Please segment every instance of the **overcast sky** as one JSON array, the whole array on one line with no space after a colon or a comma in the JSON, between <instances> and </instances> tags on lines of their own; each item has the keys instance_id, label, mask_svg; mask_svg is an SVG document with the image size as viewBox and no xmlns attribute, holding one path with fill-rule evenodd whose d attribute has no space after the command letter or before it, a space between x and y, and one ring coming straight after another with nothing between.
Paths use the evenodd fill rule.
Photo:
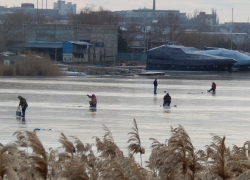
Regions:
<instances>
[{"instance_id":1,"label":"overcast sky","mask_svg":"<svg viewBox=\"0 0 250 180\"><path fill-rule=\"evenodd\" d=\"M193 14L195 9L206 12L207 14L211 14L211 10L212 8L216 9L219 19L220 23L228 22L232 22L232 7L233 9L233 22L249 22L250 12L249 10L250 6L250 0L156 0L156 10L179 10L184 13L189 14ZM101 5L104 9L113 11L118 10L128 10L142 8L148 8L152 9L153 5L153 0L73 0L69 1L64 2L72 2L73 4L77 4L77 12L87 6L92 6L98 9ZM5 6L10 7L17 6L21 7L21 3L31 3L35 4L35 9L37 6L37 0L0 0L0 6ZM53 3L58 1L52 0L47 0L47 9L53 9ZM46 0L38 0L38 8L42 8L42 1L43 3L43 8L46 9Z\"/></svg>"}]
</instances>

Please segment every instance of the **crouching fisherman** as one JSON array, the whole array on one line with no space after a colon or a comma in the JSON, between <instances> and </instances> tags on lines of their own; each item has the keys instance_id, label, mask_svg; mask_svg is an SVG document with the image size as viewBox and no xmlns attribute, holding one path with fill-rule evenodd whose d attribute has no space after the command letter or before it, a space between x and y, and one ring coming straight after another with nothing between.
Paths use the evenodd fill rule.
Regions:
<instances>
[{"instance_id":1,"label":"crouching fisherman","mask_svg":"<svg viewBox=\"0 0 250 180\"><path fill-rule=\"evenodd\" d=\"M90 99L91 97L91 101L89 101L90 107L96 107L97 103L97 99L95 95L96 94L92 94L92 96L87 95Z\"/></svg>"},{"instance_id":2,"label":"crouching fisherman","mask_svg":"<svg viewBox=\"0 0 250 180\"><path fill-rule=\"evenodd\" d=\"M163 100L163 106L170 106L171 101L171 97L168 92L164 97Z\"/></svg>"},{"instance_id":3,"label":"crouching fisherman","mask_svg":"<svg viewBox=\"0 0 250 180\"><path fill-rule=\"evenodd\" d=\"M20 117L25 117L25 113L26 109L28 106L26 99L21 96L18 96L18 98L20 101L18 107L19 110L21 105L22 111L22 116Z\"/></svg>"}]
</instances>

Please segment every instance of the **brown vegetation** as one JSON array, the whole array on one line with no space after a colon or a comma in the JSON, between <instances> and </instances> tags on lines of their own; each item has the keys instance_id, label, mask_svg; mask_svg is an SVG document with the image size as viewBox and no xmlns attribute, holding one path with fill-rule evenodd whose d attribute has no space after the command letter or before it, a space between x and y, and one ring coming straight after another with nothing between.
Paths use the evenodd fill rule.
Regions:
<instances>
[{"instance_id":1,"label":"brown vegetation","mask_svg":"<svg viewBox=\"0 0 250 180\"><path fill-rule=\"evenodd\" d=\"M234 146L232 150L225 146L226 137L212 136L212 143L206 147L206 151L200 150L196 151L192 144L191 140L184 128L180 126L176 128L171 128L171 137L163 143L161 143L155 139L151 138L152 142L151 147L152 151L146 167L144 167L135 161L134 154L137 153L143 154L145 150L141 145L137 123L134 118L134 126L129 134L130 135L128 148L131 153L126 158L116 144L113 138L111 131L103 124L105 133L103 138L95 137L97 152L94 153L90 144L85 144L75 137L71 135L68 139L62 132L59 141L62 145L64 152L59 152L56 150L51 149L47 153L38 138L35 129L33 132L25 131L20 131L13 133L17 138L16 142L5 145L0 144L0 179L63 179L86 180L187 180L219 180L248 179L250 166L249 155L249 142L247 142L241 147ZM27 153L30 147L32 152Z\"/></svg>"},{"instance_id":2,"label":"brown vegetation","mask_svg":"<svg viewBox=\"0 0 250 180\"><path fill-rule=\"evenodd\" d=\"M182 35L179 40L179 44L189 47L195 47L199 49L201 49L206 46L207 47L214 47L230 49L231 47L231 41L223 36L224 35L214 34L210 34L195 32L189 32L182 34ZM232 44L233 48L233 49L237 49L237 45L234 43Z\"/></svg>"},{"instance_id":3,"label":"brown vegetation","mask_svg":"<svg viewBox=\"0 0 250 180\"><path fill-rule=\"evenodd\" d=\"M81 10L79 14L73 15L70 18L70 22L73 24L81 24L98 25L118 25L118 24L121 20L121 18L116 15L114 15L111 11L105 10L101 7L99 7L99 10L95 10L92 8L85 8Z\"/></svg>"},{"instance_id":4,"label":"brown vegetation","mask_svg":"<svg viewBox=\"0 0 250 180\"><path fill-rule=\"evenodd\" d=\"M18 55L16 59L14 64L4 65L5 64L0 64L0 75L3 76L60 76L64 75L61 71L60 73L60 68L54 64L54 62L50 60L50 58L41 54L38 55L34 53L30 52L26 54Z\"/></svg>"}]
</instances>

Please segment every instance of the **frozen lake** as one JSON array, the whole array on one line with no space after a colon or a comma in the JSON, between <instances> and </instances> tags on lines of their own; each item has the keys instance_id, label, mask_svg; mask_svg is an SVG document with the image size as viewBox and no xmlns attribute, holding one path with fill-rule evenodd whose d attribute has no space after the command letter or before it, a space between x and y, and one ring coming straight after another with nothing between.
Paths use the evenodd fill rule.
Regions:
<instances>
[{"instance_id":1,"label":"frozen lake","mask_svg":"<svg viewBox=\"0 0 250 180\"><path fill-rule=\"evenodd\" d=\"M216 73L214 72L208 73L170 72L164 76L154 77L131 76L125 77L118 76L114 77L110 76L103 77L97 76L50 78L26 77L15 78L1 77L0 80L0 141L3 145L16 139L12 136L15 131L26 130L32 131L36 128L45 129L36 132L39 138L47 150L51 147L56 148L60 147L58 139L62 131L67 137L76 136L84 143L94 143L93 136L103 137L104 133L102 124L106 125L112 133L115 141L125 155L128 153L127 146L128 134L133 126L133 117L137 122L141 139L142 145L146 150L146 155L142 156L144 161L149 159L151 141L148 138L156 138L162 143L170 137L170 126L175 127L182 125L188 133L196 149L202 149L212 141L210 133L214 133L220 135L226 135L226 144L231 147L234 144L242 146L245 141L250 140L250 73L230 73L224 72ZM26 116L25 121L21 119L16 119L15 112L19 102L17 95L23 96L27 101L29 105L26 111ZM88 104L89 98L85 95L95 93L98 101L97 111L90 110ZM166 110L161 107L165 91L171 94L172 100L171 108ZM217 89L216 94L206 93L213 81L217 84ZM154 78L158 79L158 95L153 95L153 84Z\"/></svg>"}]
</instances>

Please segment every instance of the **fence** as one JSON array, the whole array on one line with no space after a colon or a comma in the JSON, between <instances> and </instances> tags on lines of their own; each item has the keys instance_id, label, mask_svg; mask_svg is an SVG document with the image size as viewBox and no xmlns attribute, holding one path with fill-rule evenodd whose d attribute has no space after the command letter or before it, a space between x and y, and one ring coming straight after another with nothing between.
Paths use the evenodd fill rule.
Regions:
<instances>
[{"instance_id":1,"label":"fence","mask_svg":"<svg viewBox=\"0 0 250 180\"><path fill-rule=\"evenodd\" d=\"M145 64L147 59L147 54L145 53L118 53L117 56L117 61L125 60L126 61L136 61L140 64Z\"/></svg>"}]
</instances>

